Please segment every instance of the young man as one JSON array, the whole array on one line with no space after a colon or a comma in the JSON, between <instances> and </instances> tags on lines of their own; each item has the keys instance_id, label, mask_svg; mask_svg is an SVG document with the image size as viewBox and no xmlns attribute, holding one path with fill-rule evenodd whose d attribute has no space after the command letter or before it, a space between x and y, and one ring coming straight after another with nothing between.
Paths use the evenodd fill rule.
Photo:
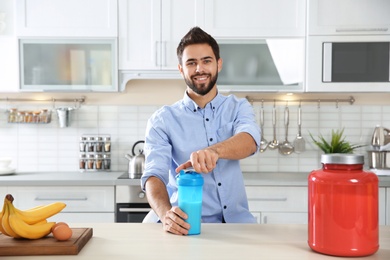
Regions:
<instances>
[{"instance_id":1,"label":"young man","mask_svg":"<svg viewBox=\"0 0 390 260\"><path fill-rule=\"evenodd\" d=\"M177 54L179 62L178 68L187 85L183 99L170 106L164 106L153 114L148 122L144 147L146 158L144 174L141 179L141 184L146 192L149 203L162 222L164 230L175 234L186 235L190 225L184 221L188 217L177 205L177 195L176 174L182 169L191 168L204 176L202 212L202 222L225 223L255 223L255 219L249 211L239 160L249 156L257 152L260 140L260 129L256 122L253 109L246 99L239 99L232 95L226 97L218 93L216 82L219 72L222 68L222 60L219 55L219 47L215 39L198 27L194 27L183 37L177 48Z\"/></svg>"}]
</instances>

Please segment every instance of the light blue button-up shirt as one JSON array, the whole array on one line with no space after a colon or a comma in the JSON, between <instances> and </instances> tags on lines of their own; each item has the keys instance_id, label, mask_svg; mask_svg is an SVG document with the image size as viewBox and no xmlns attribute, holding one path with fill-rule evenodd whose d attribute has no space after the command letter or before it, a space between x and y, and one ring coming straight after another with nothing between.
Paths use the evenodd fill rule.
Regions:
<instances>
[{"instance_id":1,"label":"light blue button-up shirt","mask_svg":"<svg viewBox=\"0 0 390 260\"><path fill-rule=\"evenodd\" d=\"M158 177L165 183L172 206L178 206L177 195L176 174L175 169L181 164L189 160L191 153L225 140L238 133L243 132L249 133L254 139L258 147L260 140L260 129L255 119L253 108L245 98L238 98L233 95L225 96L219 94L202 109L185 93L184 98L170 106L164 106L154 113L149 120L147 125L144 151L146 156L144 173L141 179L143 189L148 178L152 176ZM253 215L249 212L247 198L244 185L242 172L238 160L219 159L215 169L207 174L202 174L204 178L202 213L202 222L221 223L223 218L228 223L256 223Z\"/></svg>"}]
</instances>

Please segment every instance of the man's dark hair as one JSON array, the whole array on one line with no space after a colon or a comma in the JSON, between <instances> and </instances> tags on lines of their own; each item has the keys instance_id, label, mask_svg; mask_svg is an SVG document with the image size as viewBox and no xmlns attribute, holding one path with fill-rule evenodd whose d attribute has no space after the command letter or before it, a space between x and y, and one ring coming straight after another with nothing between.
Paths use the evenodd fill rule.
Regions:
<instances>
[{"instance_id":1,"label":"man's dark hair","mask_svg":"<svg viewBox=\"0 0 390 260\"><path fill-rule=\"evenodd\" d=\"M198 27L194 27L190 29L190 30L181 40L177 48L177 55L179 63L180 64L182 64L182 60L183 52L186 47L190 45L197 44L206 44L210 45L212 49L216 59L217 61L220 57L219 50L219 46L215 39L210 35Z\"/></svg>"}]
</instances>

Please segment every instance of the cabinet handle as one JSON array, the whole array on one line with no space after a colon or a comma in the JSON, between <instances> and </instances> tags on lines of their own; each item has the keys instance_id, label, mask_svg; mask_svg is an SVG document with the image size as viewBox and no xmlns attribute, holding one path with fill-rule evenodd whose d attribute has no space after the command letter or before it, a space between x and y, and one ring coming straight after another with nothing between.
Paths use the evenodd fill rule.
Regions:
<instances>
[{"instance_id":1,"label":"cabinet handle","mask_svg":"<svg viewBox=\"0 0 390 260\"><path fill-rule=\"evenodd\" d=\"M144 212L148 212L153 209L149 208L119 208L119 212L142 212L140 213Z\"/></svg>"},{"instance_id":2,"label":"cabinet handle","mask_svg":"<svg viewBox=\"0 0 390 260\"><path fill-rule=\"evenodd\" d=\"M65 201L63 200L72 201L85 201L89 199L87 197L75 198L60 198L62 197L54 198L38 197L36 197L35 200L38 201Z\"/></svg>"},{"instance_id":3,"label":"cabinet handle","mask_svg":"<svg viewBox=\"0 0 390 260\"><path fill-rule=\"evenodd\" d=\"M384 32L388 31L388 28L336 28L336 32Z\"/></svg>"},{"instance_id":4,"label":"cabinet handle","mask_svg":"<svg viewBox=\"0 0 390 260\"><path fill-rule=\"evenodd\" d=\"M248 198L248 200L253 201L287 201L287 200L286 196L285 198Z\"/></svg>"}]
</instances>

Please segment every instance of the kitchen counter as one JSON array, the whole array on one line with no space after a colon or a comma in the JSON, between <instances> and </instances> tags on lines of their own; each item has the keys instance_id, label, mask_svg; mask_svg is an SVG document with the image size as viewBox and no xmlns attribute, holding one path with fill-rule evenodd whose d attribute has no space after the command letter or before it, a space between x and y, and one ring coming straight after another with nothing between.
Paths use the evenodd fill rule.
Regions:
<instances>
[{"instance_id":1,"label":"kitchen counter","mask_svg":"<svg viewBox=\"0 0 390 260\"><path fill-rule=\"evenodd\" d=\"M307 225L275 225L243 224L202 224L201 235L187 236L179 236L164 232L160 224L141 224L127 223L99 224L70 224L71 227L93 227L93 236L77 256L22 256L8 257L13 260L34 259L103 259L167 259L171 260L178 259L214 259L286 259L295 260L310 259L314 260L333 259L346 259L341 257L333 257L317 253L311 250L307 243ZM357 257L352 259L377 260L390 260L390 226L380 226L380 249L373 255L366 257Z\"/></svg>"},{"instance_id":2,"label":"kitchen counter","mask_svg":"<svg viewBox=\"0 0 390 260\"><path fill-rule=\"evenodd\" d=\"M0 175L0 186L19 186L23 185L34 186L54 186L59 185L66 186L107 185L140 185L140 179L119 179L117 178L126 172L70 172L40 173L36 172L26 173L18 173L9 175ZM307 186L307 182L308 173L282 172L284 173L244 173L244 183L248 186L254 185L259 186ZM380 181L379 186L382 187L390 187L390 176L378 176Z\"/></svg>"}]
</instances>

